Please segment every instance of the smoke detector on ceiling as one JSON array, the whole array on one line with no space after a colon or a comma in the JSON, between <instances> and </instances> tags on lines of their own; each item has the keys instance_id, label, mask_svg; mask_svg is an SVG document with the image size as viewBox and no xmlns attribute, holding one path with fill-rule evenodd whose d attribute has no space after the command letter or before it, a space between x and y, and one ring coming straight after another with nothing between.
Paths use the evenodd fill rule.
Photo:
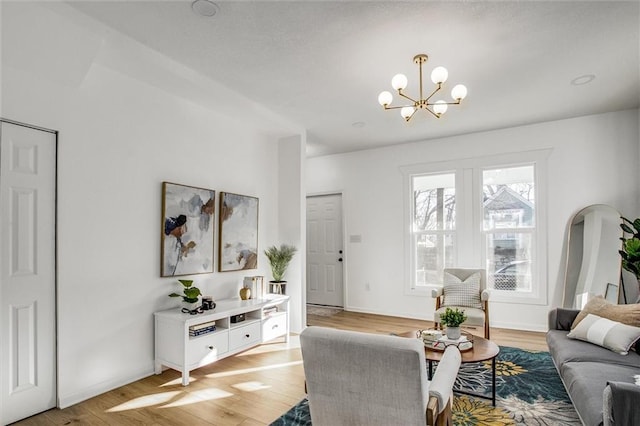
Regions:
<instances>
[{"instance_id":1,"label":"smoke detector on ceiling","mask_svg":"<svg viewBox=\"0 0 640 426\"><path fill-rule=\"evenodd\" d=\"M215 3L209 0L195 0L192 4L192 10L198 15L205 17L212 17L216 15L219 11L219 6Z\"/></svg>"}]
</instances>

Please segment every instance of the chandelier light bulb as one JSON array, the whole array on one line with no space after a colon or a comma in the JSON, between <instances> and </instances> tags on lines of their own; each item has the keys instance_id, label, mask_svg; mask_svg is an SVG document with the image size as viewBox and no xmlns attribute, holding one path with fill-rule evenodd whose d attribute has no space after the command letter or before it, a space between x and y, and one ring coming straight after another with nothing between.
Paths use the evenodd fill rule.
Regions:
<instances>
[{"instance_id":1,"label":"chandelier light bulb","mask_svg":"<svg viewBox=\"0 0 640 426\"><path fill-rule=\"evenodd\" d=\"M413 114L415 110L415 108L410 106L406 107L402 107L400 112L402 117L406 120L408 120Z\"/></svg>"},{"instance_id":2,"label":"chandelier light bulb","mask_svg":"<svg viewBox=\"0 0 640 426\"><path fill-rule=\"evenodd\" d=\"M448 107L448 106L444 100L439 100L434 104L433 108L434 112L439 115L443 114L447 111Z\"/></svg>"},{"instance_id":3,"label":"chandelier light bulb","mask_svg":"<svg viewBox=\"0 0 640 426\"><path fill-rule=\"evenodd\" d=\"M407 77L405 75L401 74L396 74L392 79L391 83L393 88L396 90L401 90L405 89L408 83Z\"/></svg>"},{"instance_id":4,"label":"chandelier light bulb","mask_svg":"<svg viewBox=\"0 0 640 426\"><path fill-rule=\"evenodd\" d=\"M444 83L447 80L448 76L448 72L446 68L441 66L438 66L432 71L431 76L431 80L432 80L434 84Z\"/></svg>"},{"instance_id":5,"label":"chandelier light bulb","mask_svg":"<svg viewBox=\"0 0 640 426\"><path fill-rule=\"evenodd\" d=\"M392 103L393 98L391 93L387 91L384 91L379 94L378 99L379 104L383 106L386 106Z\"/></svg>"},{"instance_id":6,"label":"chandelier light bulb","mask_svg":"<svg viewBox=\"0 0 640 426\"><path fill-rule=\"evenodd\" d=\"M463 99L467 96L467 89L464 85L460 84L459 84L452 88L451 94L452 98L457 101L461 101Z\"/></svg>"}]
</instances>

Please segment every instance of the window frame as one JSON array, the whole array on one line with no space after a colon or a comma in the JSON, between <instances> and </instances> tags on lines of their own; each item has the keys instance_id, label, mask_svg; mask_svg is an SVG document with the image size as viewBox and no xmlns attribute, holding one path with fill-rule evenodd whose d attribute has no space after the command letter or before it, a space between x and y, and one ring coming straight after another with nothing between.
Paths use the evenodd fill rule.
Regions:
<instances>
[{"instance_id":1,"label":"window frame","mask_svg":"<svg viewBox=\"0 0 640 426\"><path fill-rule=\"evenodd\" d=\"M453 170L430 173L412 173L409 179L409 193L412 201L414 198L414 178L418 177L427 176L442 175L453 174L455 179L456 207L456 221L454 227L451 229L442 228L444 229L422 230L414 230L415 208L415 204L413 201L408 204L410 220L409 226L410 228L409 242L410 246L409 251L411 255L410 261L411 265L410 273L411 282L410 286L413 291L419 290L414 280L417 274L417 270L416 260L417 250L415 242L418 236L429 235L439 235L445 237L452 234L453 246L455 251L454 256L454 260L457 255L458 233L457 203L458 191L457 172ZM419 286L434 288L434 286L425 286Z\"/></svg>"},{"instance_id":2,"label":"window frame","mask_svg":"<svg viewBox=\"0 0 640 426\"><path fill-rule=\"evenodd\" d=\"M531 268L532 278L532 292L519 292L492 289L491 301L497 302L546 305L548 293L547 258L547 164L551 149L536 150L484 156L401 166L403 188L405 243L405 294L416 296L431 296L431 291L442 287L442 283L431 283L417 287L414 281L416 269L415 260L413 222L413 178L417 176L436 174L455 173L456 207L455 248L458 267L477 268L485 268L486 250L482 205L483 189L483 171L502 167L506 168L532 165L534 169L535 201L535 225L533 246L534 261ZM463 245L461 235L465 235Z\"/></svg>"}]
</instances>

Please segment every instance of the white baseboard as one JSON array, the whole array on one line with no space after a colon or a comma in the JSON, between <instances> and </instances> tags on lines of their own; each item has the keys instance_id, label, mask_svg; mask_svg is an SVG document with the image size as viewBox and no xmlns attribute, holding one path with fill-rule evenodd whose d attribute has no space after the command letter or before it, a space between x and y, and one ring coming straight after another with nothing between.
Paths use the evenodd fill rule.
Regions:
<instances>
[{"instance_id":1,"label":"white baseboard","mask_svg":"<svg viewBox=\"0 0 640 426\"><path fill-rule=\"evenodd\" d=\"M58 395L58 408L63 409L89 399L104 393L120 387L142 379L150 376L154 374L153 367L138 374L116 380L105 381L84 389L82 391L69 395Z\"/></svg>"}]
</instances>

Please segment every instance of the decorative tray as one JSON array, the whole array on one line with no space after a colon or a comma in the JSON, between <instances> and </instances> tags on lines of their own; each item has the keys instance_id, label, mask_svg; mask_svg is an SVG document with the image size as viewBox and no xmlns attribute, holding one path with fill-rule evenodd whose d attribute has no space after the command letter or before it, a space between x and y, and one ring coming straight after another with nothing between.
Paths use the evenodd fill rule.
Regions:
<instances>
[{"instance_id":1,"label":"decorative tray","mask_svg":"<svg viewBox=\"0 0 640 426\"><path fill-rule=\"evenodd\" d=\"M419 337L423 342L424 346L432 350L439 351L444 351L447 346L454 345L462 352L470 350L473 348L473 334L463 333L459 339L449 339L447 336L437 332L437 330L434 334L434 330L424 330Z\"/></svg>"}]
</instances>

